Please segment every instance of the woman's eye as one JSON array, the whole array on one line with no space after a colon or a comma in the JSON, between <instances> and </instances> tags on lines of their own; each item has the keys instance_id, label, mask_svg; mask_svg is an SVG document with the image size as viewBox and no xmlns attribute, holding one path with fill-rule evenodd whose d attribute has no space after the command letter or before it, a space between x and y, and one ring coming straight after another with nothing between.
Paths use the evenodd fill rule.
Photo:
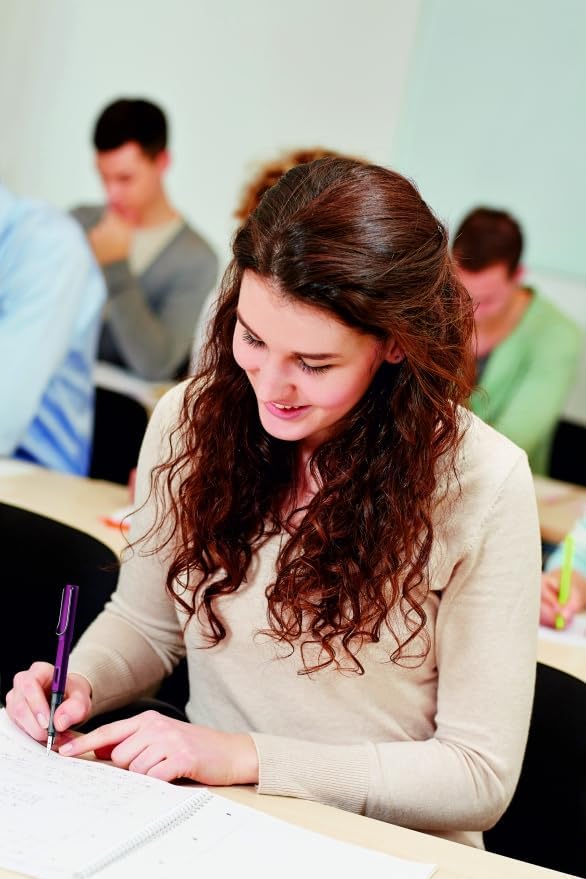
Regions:
<instances>
[{"instance_id":1,"label":"woman's eye","mask_svg":"<svg viewBox=\"0 0 586 879\"><path fill-rule=\"evenodd\" d=\"M299 359L299 365L302 371L315 375L324 373L331 368L331 365L311 366L300 358ZM245 329L242 334L242 338L245 343L255 348L264 347L264 342L253 336Z\"/></svg>"},{"instance_id":2,"label":"woman's eye","mask_svg":"<svg viewBox=\"0 0 586 879\"><path fill-rule=\"evenodd\" d=\"M316 366L311 366L306 363L300 358L299 362L301 369L305 372L313 374L322 374L332 367L329 365Z\"/></svg>"},{"instance_id":3,"label":"woman's eye","mask_svg":"<svg viewBox=\"0 0 586 879\"><path fill-rule=\"evenodd\" d=\"M261 347L264 343L260 340L252 336L248 331L244 331L242 335L243 340L248 344L253 347Z\"/></svg>"}]
</instances>

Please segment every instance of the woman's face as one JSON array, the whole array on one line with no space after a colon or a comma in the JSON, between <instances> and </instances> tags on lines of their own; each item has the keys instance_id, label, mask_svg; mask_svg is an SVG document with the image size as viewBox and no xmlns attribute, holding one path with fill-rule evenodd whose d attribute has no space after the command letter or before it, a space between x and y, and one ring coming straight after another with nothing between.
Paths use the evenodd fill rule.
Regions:
<instances>
[{"instance_id":1,"label":"woman's face","mask_svg":"<svg viewBox=\"0 0 586 879\"><path fill-rule=\"evenodd\" d=\"M233 351L236 362L246 372L257 398L261 423L269 434L279 439L299 442L309 453L329 437L332 427L356 405L368 388L376 371L385 359L396 362L401 358L394 341L382 343L372 336L362 334L338 321L328 312L286 299L265 279L247 270L243 276L238 305L238 316L233 339Z\"/></svg>"}]
</instances>

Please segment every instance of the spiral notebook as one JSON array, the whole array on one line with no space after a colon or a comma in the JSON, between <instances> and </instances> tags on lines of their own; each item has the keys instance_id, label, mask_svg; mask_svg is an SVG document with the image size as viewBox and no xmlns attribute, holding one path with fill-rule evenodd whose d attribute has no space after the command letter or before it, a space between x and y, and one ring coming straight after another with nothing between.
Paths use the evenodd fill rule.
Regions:
<instances>
[{"instance_id":1,"label":"spiral notebook","mask_svg":"<svg viewBox=\"0 0 586 879\"><path fill-rule=\"evenodd\" d=\"M338 841L289 824L211 793L205 788L169 784L94 761L62 757L55 753L47 755L43 747L25 735L0 711L0 866L40 879L82 879L96 875L100 879L128 879L131 875L147 879L236 875L240 877L298 879L311 868L311 875L334 874L339 879L354 879L363 871L396 879L426 879L432 875L436 866L407 861Z\"/></svg>"}]
</instances>

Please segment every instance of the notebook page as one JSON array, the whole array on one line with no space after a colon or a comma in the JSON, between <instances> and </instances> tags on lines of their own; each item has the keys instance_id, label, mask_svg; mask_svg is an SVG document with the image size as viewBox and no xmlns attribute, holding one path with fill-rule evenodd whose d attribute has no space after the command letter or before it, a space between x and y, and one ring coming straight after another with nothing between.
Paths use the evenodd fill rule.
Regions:
<instances>
[{"instance_id":1,"label":"notebook page","mask_svg":"<svg viewBox=\"0 0 586 879\"><path fill-rule=\"evenodd\" d=\"M357 879L361 876L384 879L428 879L435 871L435 865L408 861L339 841L293 825L220 797L213 795L203 808L167 833L100 871L95 879L127 879L131 876L138 876L142 879L165 879L184 876L213 877L237 877L241 879L298 879L317 876L334 876L338 879Z\"/></svg>"},{"instance_id":2,"label":"notebook page","mask_svg":"<svg viewBox=\"0 0 586 879\"><path fill-rule=\"evenodd\" d=\"M144 830L144 826L192 800L207 795L207 790L175 786L94 761L63 757L56 753L46 754L45 746L32 740L13 724L2 709L0 718L0 866L43 879L66 879L102 857L111 849Z\"/></svg>"},{"instance_id":3,"label":"notebook page","mask_svg":"<svg viewBox=\"0 0 586 879\"><path fill-rule=\"evenodd\" d=\"M575 616L570 623L566 625L563 629L557 629L544 626L539 626L539 638L545 640L551 641L571 646L586 647L586 611Z\"/></svg>"}]
</instances>

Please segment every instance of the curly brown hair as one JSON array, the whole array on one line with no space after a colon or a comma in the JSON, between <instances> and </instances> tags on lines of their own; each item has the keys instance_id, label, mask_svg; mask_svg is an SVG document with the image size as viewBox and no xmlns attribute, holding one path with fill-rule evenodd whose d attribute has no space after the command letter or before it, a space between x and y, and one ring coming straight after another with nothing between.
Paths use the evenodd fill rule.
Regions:
<instances>
[{"instance_id":1,"label":"curly brown hair","mask_svg":"<svg viewBox=\"0 0 586 879\"><path fill-rule=\"evenodd\" d=\"M384 626L394 633L397 645L390 660L420 661L430 650L423 604L428 588L426 574L434 537L433 512L457 468L455 462L463 427L458 407L467 401L475 378L472 345L473 318L470 298L454 274L445 230L410 182L391 170L346 159L325 159L295 167L268 191L235 236L232 261L224 276L211 332L197 374L186 389L180 418L170 438L170 458L153 471L152 483L161 504L157 520L170 526L164 545L173 547L166 588L190 618L195 614L207 630L210 647L227 636L221 613L221 597L235 592L244 581L254 552L271 534L286 534L277 558L275 580L266 588L268 633L301 654L302 674L330 666L364 672L358 655L362 643L379 641ZM309 466L320 487L304 509L300 524L294 528L282 511L296 481L297 447L267 434L260 422L256 397L244 371L235 363L232 347L240 285L245 270L267 279L284 297L323 309L348 325L383 340L393 334L406 357L398 367L383 362L362 400L338 423L336 433L313 452ZM403 638L393 632L391 610L399 611L409 633ZM319 661L306 664L306 649L318 645Z\"/></svg>"}]
</instances>

